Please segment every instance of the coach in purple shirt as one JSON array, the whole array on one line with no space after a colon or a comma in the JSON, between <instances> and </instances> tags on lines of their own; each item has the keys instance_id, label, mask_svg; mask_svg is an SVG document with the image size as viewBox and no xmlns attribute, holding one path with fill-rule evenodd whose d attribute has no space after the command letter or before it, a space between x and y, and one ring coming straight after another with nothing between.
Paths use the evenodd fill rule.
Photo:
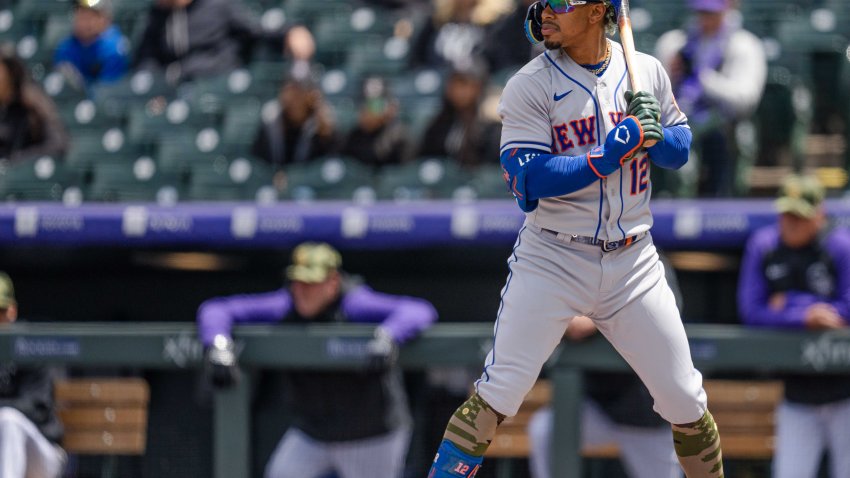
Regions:
<instances>
[{"instance_id":1,"label":"coach in purple shirt","mask_svg":"<svg viewBox=\"0 0 850 478\"><path fill-rule=\"evenodd\" d=\"M398 346L415 337L437 319L437 313L430 303L422 299L379 293L341 272L341 255L329 245L322 243L303 243L293 250L292 263L286 270L289 286L272 292L211 299L201 305L197 316L200 338L206 347L209 375L214 385L222 387L231 385L239 376L230 331L233 324L258 323L302 324L345 322L377 324L374 338L367 344L372 366L363 371L293 371L287 375L293 421L266 466L266 478L318 478L334 471L345 477L401 477L411 433L411 421L399 370L394 364Z\"/></svg>"},{"instance_id":2,"label":"coach in purple shirt","mask_svg":"<svg viewBox=\"0 0 850 478\"><path fill-rule=\"evenodd\" d=\"M850 317L850 231L843 228L829 228L823 207L824 189L814 177L791 176L785 181L776 204L779 215L778 223L755 231L749 240L744 255L738 289L739 313L747 325L821 330L846 328ZM785 378L785 396L777 411L776 421L777 433L773 465L775 478L803 478L817 476L822 453L829 450L831 478L847 477L850 472L850 399L850 377L839 375L789 375Z\"/></svg>"}]
</instances>

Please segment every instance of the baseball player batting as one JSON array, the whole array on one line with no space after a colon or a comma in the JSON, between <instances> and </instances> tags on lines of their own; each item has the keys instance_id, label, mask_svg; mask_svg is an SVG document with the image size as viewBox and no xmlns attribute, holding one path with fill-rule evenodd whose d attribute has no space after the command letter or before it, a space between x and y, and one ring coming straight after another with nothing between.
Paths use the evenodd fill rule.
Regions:
<instances>
[{"instance_id":1,"label":"baseball player batting","mask_svg":"<svg viewBox=\"0 0 850 478\"><path fill-rule=\"evenodd\" d=\"M514 415L574 316L587 315L636 372L653 396L655 411L672 424L675 451L688 478L723 477L720 441L715 423L708 410L700 372L694 368L685 331L650 234L650 161L659 167L677 169L687 162L691 138L686 116L676 107L669 78L656 58L637 53L634 66L645 91L631 92L621 45L605 37L615 29L620 0L543 0L530 7L525 29L531 41L543 41L547 51L529 62L507 82L501 100L501 163L509 186L526 217L508 261L509 272L494 325L494 343L472 396L452 414L428 478L474 477L502 419ZM640 149L646 140L657 141L651 148Z\"/></svg>"}]
</instances>

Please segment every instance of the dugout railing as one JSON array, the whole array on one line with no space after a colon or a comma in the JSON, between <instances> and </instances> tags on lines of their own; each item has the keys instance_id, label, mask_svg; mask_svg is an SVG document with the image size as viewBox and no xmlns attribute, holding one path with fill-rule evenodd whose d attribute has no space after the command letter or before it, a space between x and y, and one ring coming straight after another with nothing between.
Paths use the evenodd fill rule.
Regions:
<instances>
[{"instance_id":1,"label":"dugout railing","mask_svg":"<svg viewBox=\"0 0 850 478\"><path fill-rule=\"evenodd\" d=\"M59 363L76 366L126 366L155 369L192 369L201 366L202 348L195 338L196 329L193 323L63 323L16 323L0 330L0 361L12 360L21 363ZM687 329L693 357L698 368L705 374L736 372L759 373L778 372L850 374L850 331L804 332L777 330L755 330L725 325L689 325ZM371 336L371 328L357 325L308 326L304 328L261 326L236 327L234 335L241 351L241 365L246 368L286 368L351 369L362 365L366 342ZM582 392L582 374L583 370L612 371L626 370L627 364L603 338L595 338L587 342L559 346L549 363L553 394L554 420L554 440L564 452L553 455L554 476L582 476L578 421ZM400 356L400 364L407 369L422 369L438 366L474 366L481 363L492 341L493 325L484 323L469 324L438 324L404 348ZM250 383L244 379L236 388L217 393L214 402L214 478L250 476Z\"/></svg>"}]
</instances>

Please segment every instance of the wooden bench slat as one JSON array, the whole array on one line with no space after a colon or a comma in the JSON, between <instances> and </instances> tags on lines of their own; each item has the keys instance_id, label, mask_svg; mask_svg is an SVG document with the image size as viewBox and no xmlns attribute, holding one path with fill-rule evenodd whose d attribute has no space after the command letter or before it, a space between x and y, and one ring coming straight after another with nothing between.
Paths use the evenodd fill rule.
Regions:
<instances>
[{"instance_id":1,"label":"wooden bench slat","mask_svg":"<svg viewBox=\"0 0 850 478\"><path fill-rule=\"evenodd\" d=\"M100 379L96 380L80 379L70 379L56 382L54 389L54 394L57 402L85 402L98 401L138 403L147 403L149 399L149 388L147 382L143 379Z\"/></svg>"},{"instance_id":2,"label":"wooden bench slat","mask_svg":"<svg viewBox=\"0 0 850 478\"><path fill-rule=\"evenodd\" d=\"M144 427L147 422L147 410L143 408L128 408L95 407L91 408L60 408L57 412L66 430L77 429L108 429L135 428Z\"/></svg>"},{"instance_id":3,"label":"wooden bench slat","mask_svg":"<svg viewBox=\"0 0 850 478\"><path fill-rule=\"evenodd\" d=\"M70 453L85 454L115 454L138 455L145 453L146 434L140 431L134 432L66 432L63 442L63 448Z\"/></svg>"}]
</instances>

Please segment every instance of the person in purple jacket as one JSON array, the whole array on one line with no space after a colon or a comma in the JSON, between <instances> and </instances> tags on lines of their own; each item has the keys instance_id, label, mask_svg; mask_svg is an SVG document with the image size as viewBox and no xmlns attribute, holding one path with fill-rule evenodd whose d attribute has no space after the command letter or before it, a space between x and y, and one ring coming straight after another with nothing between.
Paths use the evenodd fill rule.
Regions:
<instances>
[{"instance_id":1,"label":"person in purple jacket","mask_svg":"<svg viewBox=\"0 0 850 478\"><path fill-rule=\"evenodd\" d=\"M754 232L746 245L738 288L739 313L747 325L820 330L847 328L850 316L850 231L844 228L829 228L823 206L824 188L815 178L792 175L785 181L776 204L779 215L778 224L765 227ZM784 399L777 409L776 420L777 432L773 465L775 478L807 478L817 476L822 454L828 450L832 478L850 477L850 382L850 377L838 375L789 375L784 377L785 387Z\"/></svg>"},{"instance_id":2,"label":"person in purple jacket","mask_svg":"<svg viewBox=\"0 0 850 478\"><path fill-rule=\"evenodd\" d=\"M266 465L265 478L319 478L335 471L342 478L400 478L412 430L411 420L399 370L394 364L399 345L415 337L438 318L434 307L423 299L379 293L342 272L340 254L328 244L307 242L293 249L292 263L286 270L288 286L272 292L210 299L200 306L197 318L200 337L207 350L206 355L210 379L216 387L231 386L238 378L238 366L230 331L233 324L254 323L306 324L344 322L377 324L373 338L366 347L370 356L368 369L359 371L292 371L288 376L293 421Z\"/></svg>"}]
</instances>

